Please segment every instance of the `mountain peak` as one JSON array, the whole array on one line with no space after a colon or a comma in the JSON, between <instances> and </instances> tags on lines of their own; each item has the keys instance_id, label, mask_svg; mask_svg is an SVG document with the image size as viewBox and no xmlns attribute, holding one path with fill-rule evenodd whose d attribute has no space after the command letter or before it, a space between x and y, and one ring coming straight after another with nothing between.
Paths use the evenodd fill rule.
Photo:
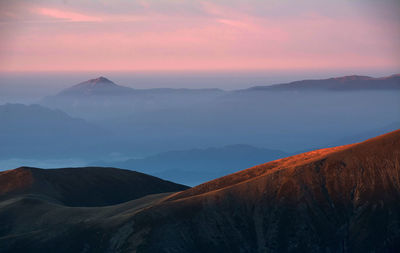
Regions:
<instances>
[{"instance_id":1,"label":"mountain peak","mask_svg":"<svg viewBox=\"0 0 400 253\"><path fill-rule=\"evenodd\" d=\"M102 95L100 96L115 95L126 94L131 93L133 89L126 87L118 85L105 77L101 76L96 78L85 81L66 89L59 94L65 96L65 95L69 96L74 95L72 96Z\"/></svg>"},{"instance_id":2,"label":"mountain peak","mask_svg":"<svg viewBox=\"0 0 400 253\"><path fill-rule=\"evenodd\" d=\"M100 77L88 80L87 82L92 83L109 83L116 84L114 83L110 80L105 77L101 76Z\"/></svg>"},{"instance_id":3,"label":"mountain peak","mask_svg":"<svg viewBox=\"0 0 400 253\"><path fill-rule=\"evenodd\" d=\"M110 80L102 76L100 76L100 77L92 79L89 80L81 83L76 86L84 87L82 86L91 87L104 87L119 86Z\"/></svg>"}]
</instances>

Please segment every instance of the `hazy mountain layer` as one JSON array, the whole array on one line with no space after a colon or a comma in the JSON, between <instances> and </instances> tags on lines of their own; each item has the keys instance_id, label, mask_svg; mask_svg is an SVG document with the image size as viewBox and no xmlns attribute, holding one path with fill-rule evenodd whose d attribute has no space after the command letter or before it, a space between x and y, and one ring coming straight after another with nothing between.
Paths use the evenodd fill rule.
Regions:
<instances>
[{"instance_id":1,"label":"hazy mountain layer","mask_svg":"<svg viewBox=\"0 0 400 253\"><path fill-rule=\"evenodd\" d=\"M396 90L400 89L400 74L395 74L393 75L379 78L375 78L367 76L356 76L358 75L340 77L325 79L308 80L296 81L288 83L274 85L268 86L257 86L246 89L241 91L277 91L281 90L314 91L322 90L341 91L350 90L348 91L363 90Z\"/></svg>"},{"instance_id":2,"label":"hazy mountain layer","mask_svg":"<svg viewBox=\"0 0 400 253\"><path fill-rule=\"evenodd\" d=\"M61 109L69 114L95 123L111 132L115 137L111 143L119 142L113 148L117 154L129 150L133 153L151 154L172 150L189 149L196 147L220 146L237 143L245 143L250 145L293 152L307 148L314 148L335 142L345 136L351 136L387 125L400 120L399 80L398 75L388 77L376 78L352 76L319 80L308 80L273 86L266 86L259 89L250 88L251 92L210 89L193 90L189 89L132 89L128 92L123 92L117 95L121 87L103 78L93 79L73 87L75 96L66 96L61 93L42 102L49 107ZM115 90L108 95L102 92L104 85Z\"/></svg>"},{"instance_id":3,"label":"hazy mountain layer","mask_svg":"<svg viewBox=\"0 0 400 253\"><path fill-rule=\"evenodd\" d=\"M56 157L61 156L72 157L81 153L84 149L88 155L92 153L90 147L95 146L99 137L107 135L107 131L93 124L81 119L74 118L59 110L50 109L39 105L7 104L0 106L0 158L29 157L33 157L37 158L44 157Z\"/></svg>"},{"instance_id":4,"label":"hazy mountain layer","mask_svg":"<svg viewBox=\"0 0 400 253\"><path fill-rule=\"evenodd\" d=\"M121 162L108 163L106 162L96 162L95 165L110 166L134 170L139 171L176 182L193 186L209 180L217 178L237 171L241 169L253 166L265 162L288 156L287 153L277 150L264 149L242 144L230 145L219 148L196 149L177 151L172 151L166 152L140 159L131 159Z\"/></svg>"},{"instance_id":5,"label":"hazy mountain layer","mask_svg":"<svg viewBox=\"0 0 400 253\"><path fill-rule=\"evenodd\" d=\"M59 93L57 97L63 97L84 96L115 96L128 95L135 90L130 88L118 85L104 77L100 77L98 78L89 80L78 84L64 90Z\"/></svg>"},{"instance_id":6,"label":"hazy mountain layer","mask_svg":"<svg viewBox=\"0 0 400 253\"><path fill-rule=\"evenodd\" d=\"M173 150L187 150L195 148L220 147L230 144L243 143L253 146L280 150L289 153L352 142L367 138L374 134L353 138L360 133L367 132L400 121L400 93L398 89L369 89L368 83L356 85L357 89L351 89L353 82L371 82L382 87L391 87L388 82L397 82L398 76L375 78L353 76L312 81L318 87L346 85L349 89L310 89L300 83L292 84L300 90L286 89L279 89L275 91L231 92L214 89L134 89L118 85L103 77L81 83L43 100L52 110L42 106L0 105L0 131L0 160L30 159L41 160L71 159L79 162L79 166L98 160L108 161L126 159L130 157L146 157L150 155ZM202 178L207 180L221 175L221 173ZM68 114L63 113L55 108L61 109ZM240 168L248 166L243 163Z\"/></svg>"}]
</instances>

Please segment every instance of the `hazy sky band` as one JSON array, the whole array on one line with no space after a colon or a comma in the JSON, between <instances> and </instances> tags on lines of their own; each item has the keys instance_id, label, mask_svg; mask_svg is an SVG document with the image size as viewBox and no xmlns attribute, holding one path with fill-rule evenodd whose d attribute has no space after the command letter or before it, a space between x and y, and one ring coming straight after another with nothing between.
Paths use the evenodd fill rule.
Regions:
<instances>
[{"instance_id":1,"label":"hazy sky band","mask_svg":"<svg viewBox=\"0 0 400 253\"><path fill-rule=\"evenodd\" d=\"M291 1L279 0L235 0L217 1L177 0L161 1L129 0L99 1L88 0L72 1L42 1L2 0L0 4L0 71L81 71L104 70L110 71L149 70L251 70L354 69L387 69L396 72L400 67L400 2L395 0L372 1L366 0L338 0L332 1L310 0Z\"/></svg>"}]
</instances>

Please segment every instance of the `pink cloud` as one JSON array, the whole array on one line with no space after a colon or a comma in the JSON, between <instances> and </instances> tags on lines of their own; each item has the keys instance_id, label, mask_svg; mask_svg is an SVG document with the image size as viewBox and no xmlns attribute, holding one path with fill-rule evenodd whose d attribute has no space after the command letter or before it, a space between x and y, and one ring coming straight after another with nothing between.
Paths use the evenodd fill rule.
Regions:
<instances>
[{"instance_id":1,"label":"pink cloud","mask_svg":"<svg viewBox=\"0 0 400 253\"><path fill-rule=\"evenodd\" d=\"M400 41L399 33L382 25L377 20L360 16L330 17L317 12L304 12L300 15L289 15L277 18L272 15L257 15L241 8L236 8L208 1L195 5L203 11L197 15L178 15L180 9L160 11L154 10L155 3L140 0L138 9L130 13L121 11L107 12L98 9L82 8L64 10L61 6L56 8L44 7L30 7L27 13L33 15L17 31L13 25L2 27L8 29L9 41L0 43L0 70L126 70L233 69L283 69L381 67L400 67L398 46Z\"/></svg>"},{"instance_id":2,"label":"pink cloud","mask_svg":"<svg viewBox=\"0 0 400 253\"><path fill-rule=\"evenodd\" d=\"M242 29L251 29L252 27L253 26L244 22L239 21L230 19L217 19L218 22L226 25Z\"/></svg>"},{"instance_id":3,"label":"pink cloud","mask_svg":"<svg viewBox=\"0 0 400 253\"><path fill-rule=\"evenodd\" d=\"M35 13L40 15L63 20L71 22L99 22L103 20L99 17L91 16L75 12L65 11L57 9L45 8L35 8L34 11Z\"/></svg>"},{"instance_id":4,"label":"pink cloud","mask_svg":"<svg viewBox=\"0 0 400 253\"><path fill-rule=\"evenodd\" d=\"M221 17L225 16L225 17L229 16L233 17L232 16L244 15L238 11L228 7L228 6L219 5L215 3L207 1L201 1L201 6L202 6L204 11L210 15L219 16Z\"/></svg>"}]
</instances>

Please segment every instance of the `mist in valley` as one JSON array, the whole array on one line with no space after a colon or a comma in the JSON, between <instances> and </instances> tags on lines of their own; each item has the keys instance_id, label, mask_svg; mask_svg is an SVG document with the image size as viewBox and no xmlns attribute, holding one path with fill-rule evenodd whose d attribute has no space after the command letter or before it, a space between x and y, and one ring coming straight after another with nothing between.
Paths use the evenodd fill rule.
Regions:
<instances>
[{"instance_id":1,"label":"mist in valley","mask_svg":"<svg viewBox=\"0 0 400 253\"><path fill-rule=\"evenodd\" d=\"M3 170L25 165L50 168L56 165L64 167L92 165L103 166L120 166L148 173L191 185L267 161L297 153L318 148L347 144L369 138L379 134L399 128L400 108L398 76L384 81L372 82L380 89L352 89L356 82L350 80L346 89L337 90L308 88L275 90L245 87L230 90L206 86L194 89L177 87L161 88L136 88L122 86L104 77L65 87L64 81L59 83L58 90L54 89L45 94L40 94L41 84L31 83L31 89L38 87L39 91L31 95L13 90L14 98L19 96L19 101L3 95L0 107L0 166ZM201 150L199 157L177 163L167 163L169 152L179 152L181 157L193 155L193 149ZM242 157L234 162L239 166L232 166L231 157L225 157L225 161L217 161L207 158L224 151L226 147L231 147L230 152ZM162 154L153 165L157 170L136 161L129 163L124 162L134 159L147 159ZM238 144L247 145L258 152L259 156L245 159L245 151ZM279 151L281 155L270 155L265 150ZM190 181L188 174L195 173L196 181ZM194 168L190 163L200 164ZM320 88L327 81L321 81ZM362 77L358 82L365 82Z\"/></svg>"}]
</instances>

